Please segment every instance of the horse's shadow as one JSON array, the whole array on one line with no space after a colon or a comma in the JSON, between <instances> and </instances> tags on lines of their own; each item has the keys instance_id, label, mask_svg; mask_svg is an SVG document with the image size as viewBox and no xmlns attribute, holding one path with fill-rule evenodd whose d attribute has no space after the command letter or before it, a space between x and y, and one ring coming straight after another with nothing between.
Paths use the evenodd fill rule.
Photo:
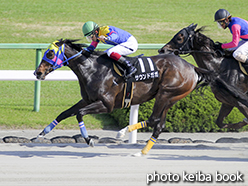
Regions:
<instances>
[{"instance_id":1,"label":"horse's shadow","mask_svg":"<svg viewBox=\"0 0 248 186\"><path fill-rule=\"evenodd\" d=\"M159 145L161 144L155 144L153 147L153 149L170 150L231 150L231 148L229 147L221 147L209 145L200 144L194 145L175 145L171 144L165 145L166 144ZM116 145L108 145L108 148L118 148L135 149L139 149L145 146L145 144L120 144Z\"/></svg>"},{"instance_id":2,"label":"horse's shadow","mask_svg":"<svg viewBox=\"0 0 248 186\"><path fill-rule=\"evenodd\" d=\"M140 152L140 148L144 146L144 144L98 144L93 148L85 144L45 144L25 143L19 145L29 148L33 148L35 149L30 151L29 150L5 151L0 151L0 155L7 156L14 156L22 158L29 158L33 157L50 158L62 157L75 158L90 158L99 157L128 156L132 156L132 154L128 153L124 150L123 153L119 153L119 149L136 149ZM226 151L226 152L234 150L230 147L221 147L210 145L201 144L195 145L170 145L172 144L164 145L157 144L153 146L153 150L160 150L158 155L157 151L151 152L147 155L143 157L153 160L178 161L178 160L183 161L187 160L196 161L206 161L229 162L248 162L248 158L234 157L227 157L207 155L199 155L195 154L191 155L182 155L180 151L192 151L204 150L208 155L208 151ZM118 150L117 153L113 152L114 153L107 152L105 148L101 153L100 150L95 150L98 152L94 152L94 148L100 148L102 147L109 149L114 149ZM53 149L53 147L57 147L62 148L68 147L71 149L62 149L64 150L57 149ZM178 151L178 153L171 153L169 150ZM73 148L80 148L80 152L77 150L73 150ZM242 152L247 149L242 148ZM35 148L40 148L36 150ZM44 148L44 150L41 149Z\"/></svg>"},{"instance_id":3,"label":"horse's shadow","mask_svg":"<svg viewBox=\"0 0 248 186\"><path fill-rule=\"evenodd\" d=\"M180 151L185 151L185 150L189 151L202 150L206 151L206 154L208 154L207 152L210 151L225 151L227 152L233 150L232 148L228 147L221 147L210 145L201 144L195 145L170 145L172 144L166 145L161 145L157 144L153 146L153 150L157 149L158 150L175 150L179 152L178 154L166 154L166 151L164 151L164 154L160 154L152 153L147 155L147 159L162 160L169 160L174 161L179 160L183 161L187 160L198 161L208 161L229 162L248 162L248 158L230 157L220 157L208 155L186 155L181 155ZM108 148L117 148L136 149L140 149L140 148L145 145L139 144L129 144L125 145L121 144L117 146L115 145L109 145ZM248 147L247 149L242 148L242 151L247 150L248 152Z\"/></svg>"},{"instance_id":4,"label":"horse's shadow","mask_svg":"<svg viewBox=\"0 0 248 186\"><path fill-rule=\"evenodd\" d=\"M158 160L175 161L186 161L184 160L191 161L209 161L226 162L248 162L248 158L244 158L230 157L220 157L206 156L208 155L202 156L192 156L176 155L177 154L171 155L163 155L159 154L159 155L152 157L147 158L150 159Z\"/></svg>"},{"instance_id":5,"label":"horse's shadow","mask_svg":"<svg viewBox=\"0 0 248 186\"><path fill-rule=\"evenodd\" d=\"M0 155L11 156L17 156L21 158L41 157L44 158L54 158L59 156L63 157L67 156L71 158L79 158L77 157L86 158L90 158L98 156L98 157L103 156L105 156L109 154L101 153L96 153L78 152L60 151L2 151L1 153L0 151Z\"/></svg>"},{"instance_id":6,"label":"horse's shadow","mask_svg":"<svg viewBox=\"0 0 248 186\"><path fill-rule=\"evenodd\" d=\"M34 157L51 158L60 157L79 158L89 158L98 157L113 156L115 155L110 153L92 152L86 152L87 147L88 148L92 148L85 144L48 144L22 143L24 144L20 144L20 146L24 146L30 148L35 148L40 147L45 149L43 151L42 149L36 150L26 151L22 150L12 151L0 151L0 155L7 156L14 156L22 158L29 158ZM63 148L68 147L79 148L83 150L81 152L70 150L55 150L53 149L49 150L46 149L50 148L54 148L52 147L56 147ZM96 145L99 146L103 146L101 145Z\"/></svg>"}]
</instances>

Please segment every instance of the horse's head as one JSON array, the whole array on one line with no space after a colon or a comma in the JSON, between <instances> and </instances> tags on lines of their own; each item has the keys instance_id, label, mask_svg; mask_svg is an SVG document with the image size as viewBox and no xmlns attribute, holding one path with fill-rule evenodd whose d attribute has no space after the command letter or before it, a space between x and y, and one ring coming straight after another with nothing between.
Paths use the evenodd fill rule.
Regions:
<instances>
[{"instance_id":1,"label":"horse's head","mask_svg":"<svg viewBox=\"0 0 248 186\"><path fill-rule=\"evenodd\" d=\"M195 29L197 26L197 24L192 24L185 28L184 28L177 33L171 40L160 49L157 51L160 53L174 52L176 55L184 53L183 54L189 53L192 48L192 39L195 33Z\"/></svg>"},{"instance_id":2,"label":"horse's head","mask_svg":"<svg viewBox=\"0 0 248 186\"><path fill-rule=\"evenodd\" d=\"M34 74L38 80L44 80L46 76L47 75L51 72L57 69L67 65L69 64L69 60L70 60L81 54L81 52L79 52L76 50L69 47L69 46L74 45L71 43L78 40L70 41L72 40L61 40L63 39L52 42L51 44L50 44L44 54L41 62L35 71Z\"/></svg>"}]
</instances>

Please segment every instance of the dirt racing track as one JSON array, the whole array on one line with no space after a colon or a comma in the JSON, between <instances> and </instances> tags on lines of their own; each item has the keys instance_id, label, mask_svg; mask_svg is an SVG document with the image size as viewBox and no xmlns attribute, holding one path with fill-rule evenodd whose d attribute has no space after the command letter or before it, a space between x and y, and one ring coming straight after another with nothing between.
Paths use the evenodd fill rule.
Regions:
<instances>
[{"instance_id":1,"label":"dirt racing track","mask_svg":"<svg viewBox=\"0 0 248 186\"><path fill-rule=\"evenodd\" d=\"M84 143L0 143L0 185L6 186L9 185L74 185L104 185L108 186L113 185L127 185L131 186L148 185L191 185L195 186L200 185L248 185L248 143L246 142L247 132L242 133L195 133L191 134L185 133L162 133L160 137L162 143L156 143L147 156L137 157L131 156L140 151L146 144L142 142L135 144L130 144L123 142L128 139L128 134L123 141L114 143L106 141L102 143L97 142L94 148L88 146ZM0 140L7 136L13 136L24 137L30 139L37 135L40 131L15 131L0 131ZM97 136L101 139L111 139L115 137L117 131L93 130L88 134ZM72 136L77 135L80 131L71 131L55 130L46 136L49 139L59 136ZM150 133L138 133L138 140L148 140L151 135ZM186 139L191 140L196 143L186 142L182 143L179 139Z\"/></svg>"}]
</instances>

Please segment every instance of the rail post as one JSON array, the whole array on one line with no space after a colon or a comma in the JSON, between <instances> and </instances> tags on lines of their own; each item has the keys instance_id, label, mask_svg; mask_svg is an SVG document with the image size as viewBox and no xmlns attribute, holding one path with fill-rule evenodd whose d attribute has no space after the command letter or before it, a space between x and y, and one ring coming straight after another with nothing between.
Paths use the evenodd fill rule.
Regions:
<instances>
[{"instance_id":1,"label":"rail post","mask_svg":"<svg viewBox=\"0 0 248 186\"><path fill-rule=\"evenodd\" d=\"M138 123L138 117L139 105L132 105L131 108L129 119L129 125L135 124ZM135 130L133 131L129 134L129 143L137 143L137 130Z\"/></svg>"},{"instance_id":2,"label":"rail post","mask_svg":"<svg viewBox=\"0 0 248 186\"><path fill-rule=\"evenodd\" d=\"M34 99L34 110L35 112L39 112L40 108L40 96L41 82L39 81L35 81ZM40 49L36 49L36 65L35 69L37 68L41 60L42 52L42 50Z\"/></svg>"}]
</instances>

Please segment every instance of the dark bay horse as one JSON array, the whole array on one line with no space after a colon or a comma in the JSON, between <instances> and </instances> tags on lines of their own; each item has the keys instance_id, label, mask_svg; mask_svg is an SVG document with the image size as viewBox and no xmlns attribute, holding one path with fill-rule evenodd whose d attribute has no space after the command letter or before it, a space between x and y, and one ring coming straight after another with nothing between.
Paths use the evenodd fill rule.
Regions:
<instances>
[{"instance_id":1,"label":"dark bay horse","mask_svg":"<svg viewBox=\"0 0 248 186\"><path fill-rule=\"evenodd\" d=\"M202 68L207 69L214 72L223 80L228 84L234 86L239 93L244 95L244 99L248 99L247 95L248 87L248 76L243 73L240 69L238 61L236 61L229 52L224 50L220 51L215 49L213 40L201 33L205 27L195 30L198 24L191 24L191 25L181 30L166 44L157 52L162 53L174 52L176 54L188 54L192 55L198 66ZM217 100L221 102L222 104L216 123L220 128L231 128L238 129L248 124L248 107L242 103L238 100L228 94L226 95L219 94L219 88L216 86L211 86L212 91L214 94ZM246 117L243 121L236 123L227 125L222 122L228 115L234 107L237 107L242 114ZM223 55L218 55L218 52L225 53L229 53L227 56Z\"/></svg>"},{"instance_id":2,"label":"dark bay horse","mask_svg":"<svg viewBox=\"0 0 248 186\"><path fill-rule=\"evenodd\" d=\"M89 114L110 113L113 109L122 108L122 101L124 93L124 79L113 70L113 66L114 60L110 59L106 54L98 55L97 53L86 57L82 52L82 48L81 44L74 43L79 40L61 40L52 43L44 54L42 61L37 68L34 73L37 79L44 80L48 74L56 69L66 65L75 73L78 78L81 91L82 100L77 103L67 110L63 112L49 125L39 134L43 136L52 130L58 123L67 118L72 116L76 116L80 127L81 133L85 140L90 145L92 141L88 136L83 121L83 116ZM154 128L152 136L142 151L144 155L150 150L164 127L168 109L174 105L179 100L183 98L193 91L198 84L204 80L211 82L214 81L212 75L209 71L195 67L179 57L172 54L162 54L148 57L154 62L158 70L159 77L152 80L135 82L133 87L133 97L131 101L131 105L141 104L154 98L156 99L152 114L147 121L140 122L122 129L117 136L122 137L126 131L130 132L137 129L149 126Z\"/></svg>"}]
</instances>

